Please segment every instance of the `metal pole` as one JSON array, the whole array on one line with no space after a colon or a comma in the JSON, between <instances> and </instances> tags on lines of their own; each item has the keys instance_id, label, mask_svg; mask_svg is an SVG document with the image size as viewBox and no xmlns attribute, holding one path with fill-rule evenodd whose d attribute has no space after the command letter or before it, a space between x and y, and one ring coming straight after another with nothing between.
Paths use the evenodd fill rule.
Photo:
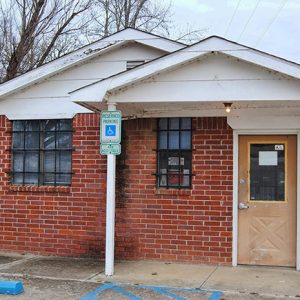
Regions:
<instances>
[{"instance_id":1,"label":"metal pole","mask_svg":"<svg viewBox=\"0 0 300 300\"><path fill-rule=\"evenodd\" d=\"M112 276L114 273L114 240L115 234L114 236L115 230L115 187L116 165L116 155L108 154L107 157L107 183L106 206L106 238L105 261L105 276ZM114 104L108 104L108 111L116 111L116 105Z\"/></svg>"}]
</instances>

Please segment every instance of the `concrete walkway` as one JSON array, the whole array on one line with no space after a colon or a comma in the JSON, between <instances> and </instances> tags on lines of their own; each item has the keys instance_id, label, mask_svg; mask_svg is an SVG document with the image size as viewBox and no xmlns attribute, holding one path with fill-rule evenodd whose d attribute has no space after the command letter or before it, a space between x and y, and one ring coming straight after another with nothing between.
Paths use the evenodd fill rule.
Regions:
<instances>
[{"instance_id":1,"label":"concrete walkway","mask_svg":"<svg viewBox=\"0 0 300 300\"><path fill-rule=\"evenodd\" d=\"M186 288L217 291L223 292L223 299L284 299L291 298L300 299L300 273L292 269L282 268L252 267L240 266L235 268L229 267L219 267L189 264L181 264L146 261L116 262L115 267L115 275L109 278L104 275L104 263L94 259L80 259L14 255L0 254L0 280L18 279L24 282L25 292L22 296L0 296L0 300L20 299L78 299L100 286L105 282L127 283L133 286L137 284L151 286ZM120 298L113 299L126 299L126 297Z\"/></svg>"},{"instance_id":2,"label":"concrete walkway","mask_svg":"<svg viewBox=\"0 0 300 300\"><path fill-rule=\"evenodd\" d=\"M215 290L257 294L263 294L281 296L289 296L300 297L300 273L292 269L284 268L250 267L243 266L235 267L220 267L200 265L184 264L173 264L157 262L143 261L136 261L134 262L120 262L115 264L115 275L109 280L113 282L122 282L138 284L161 285L165 286L199 288ZM107 279L102 273L92 279L99 281Z\"/></svg>"}]
</instances>

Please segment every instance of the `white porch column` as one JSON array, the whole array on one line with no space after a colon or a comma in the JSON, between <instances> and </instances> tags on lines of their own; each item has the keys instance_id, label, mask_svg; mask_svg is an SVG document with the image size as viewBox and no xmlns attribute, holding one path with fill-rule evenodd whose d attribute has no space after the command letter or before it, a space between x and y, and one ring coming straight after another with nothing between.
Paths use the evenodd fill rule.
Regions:
<instances>
[{"instance_id":1,"label":"white porch column","mask_svg":"<svg viewBox=\"0 0 300 300\"><path fill-rule=\"evenodd\" d=\"M116 165L116 155L108 154L107 157L107 182L106 205L106 237L105 260L105 276L112 276L114 273L114 254L115 222L115 187ZM112 104L108 104L108 111L116 111L116 104Z\"/></svg>"}]
</instances>

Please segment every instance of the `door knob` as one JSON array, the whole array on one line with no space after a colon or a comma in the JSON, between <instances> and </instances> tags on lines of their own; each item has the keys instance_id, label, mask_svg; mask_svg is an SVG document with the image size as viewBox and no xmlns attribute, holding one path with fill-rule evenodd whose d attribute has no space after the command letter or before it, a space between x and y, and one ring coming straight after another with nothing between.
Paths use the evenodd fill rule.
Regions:
<instances>
[{"instance_id":1,"label":"door knob","mask_svg":"<svg viewBox=\"0 0 300 300\"><path fill-rule=\"evenodd\" d=\"M240 201L238 208L242 210L243 209L248 209L249 207L249 205L244 203L241 203Z\"/></svg>"}]
</instances>

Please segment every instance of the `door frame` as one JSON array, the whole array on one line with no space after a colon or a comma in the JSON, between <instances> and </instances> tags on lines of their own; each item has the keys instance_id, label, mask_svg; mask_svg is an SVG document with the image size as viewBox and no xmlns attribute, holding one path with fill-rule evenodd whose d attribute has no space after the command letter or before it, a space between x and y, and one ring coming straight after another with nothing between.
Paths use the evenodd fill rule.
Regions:
<instances>
[{"instance_id":1,"label":"door frame","mask_svg":"<svg viewBox=\"0 0 300 300\"><path fill-rule=\"evenodd\" d=\"M232 215L233 213L232 234L232 266L236 267L238 265L237 261L238 253L238 168L239 154L238 156L239 148L239 136L242 135L297 135L297 199L296 203L297 209L297 218L296 222L297 226L296 231L296 270L300 272L300 130L260 130L254 129L256 130L233 130L233 208Z\"/></svg>"}]
</instances>

